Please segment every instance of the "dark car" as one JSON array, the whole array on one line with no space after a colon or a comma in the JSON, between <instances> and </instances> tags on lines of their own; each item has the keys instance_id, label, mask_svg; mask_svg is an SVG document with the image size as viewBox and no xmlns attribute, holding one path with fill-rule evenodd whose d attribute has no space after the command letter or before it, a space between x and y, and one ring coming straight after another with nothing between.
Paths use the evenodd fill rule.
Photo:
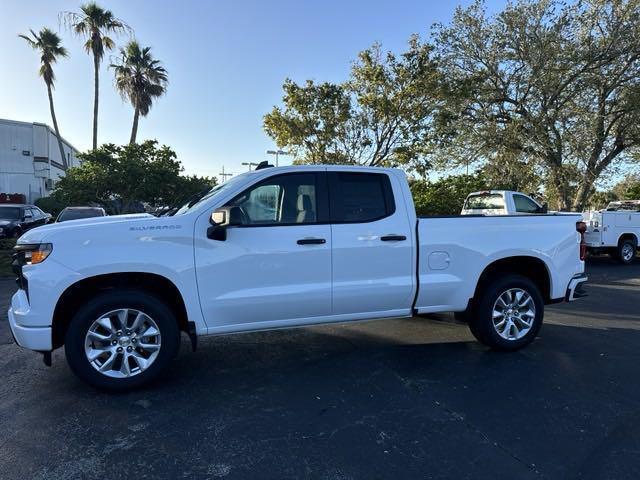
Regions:
<instances>
[{"instance_id":1,"label":"dark car","mask_svg":"<svg viewBox=\"0 0 640 480\"><path fill-rule=\"evenodd\" d=\"M46 224L51 219L51 215L42 211L37 207L32 205L12 204L0 204L0 238L11 238L18 237L24 232L32 228Z\"/></svg>"},{"instance_id":2,"label":"dark car","mask_svg":"<svg viewBox=\"0 0 640 480\"><path fill-rule=\"evenodd\" d=\"M64 222L64 221L81 219L106 216L105 210L100 207L66 207L61 211L56 220L56 222Z\"/></svg>"}]
</instances>

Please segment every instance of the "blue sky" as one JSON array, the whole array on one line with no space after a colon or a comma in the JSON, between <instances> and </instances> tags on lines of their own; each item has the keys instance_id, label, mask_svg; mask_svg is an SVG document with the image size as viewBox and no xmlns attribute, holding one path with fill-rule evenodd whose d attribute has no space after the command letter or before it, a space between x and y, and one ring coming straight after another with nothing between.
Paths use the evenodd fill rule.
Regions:
<instances>
[{"instance_id":1,"label":"blue sky","mask_svg":"<svg viewBox=\"0 0 640 480\"><path fill-rule=\"evenodd\" d=\"M175 149L187 172L203 175L218 175L223 165L228 172L239 173L245 170L240 163L266 160L265 150L275 147L262 129L262 116L281 100L283 80L288 77L300 82L309 79L338 82L345 79L357 52L376 42L395 52L402 51L410 34L417 33L426 36L432 23L449 21L456 7L470 2L445 0L347 1L328 0L318 1L230 1L102 0L99 4L110 9L134 28L136 38L141 44L150 46L169 72L170 83L167 95L158 101L147 118L141 120L138 139L154 138ZM82 151L90 147L91 139L93 73L91 59L83 50L81 40L59 26L58 12L77 9L81 2L50 0L0 0L0 118L51 123L45 86L37 74L39 58L17 34L47 26L59 30L71 56L56 67L57 82L54 94L61 134ZM125 143L129 138L133 111L114 91L112 72L103 64L101 79L99 142ZM489 1L492 10L506 4L501 0ZM122 45L127 38L120 37L117 42Z\"/></svg>"}]
</instances>

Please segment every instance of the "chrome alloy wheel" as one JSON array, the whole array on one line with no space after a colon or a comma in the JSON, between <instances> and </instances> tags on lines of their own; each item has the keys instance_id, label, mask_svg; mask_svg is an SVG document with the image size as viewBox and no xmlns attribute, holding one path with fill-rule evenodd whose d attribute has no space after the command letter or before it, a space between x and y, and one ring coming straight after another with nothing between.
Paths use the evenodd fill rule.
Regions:
<instances>
[{"instance_id":1,"label":"chrome alloy wheel","mask_svg":"<svg viewBox=\"0 0 640 480\"><path fill-rule=\"evenodd\" d=\"M632 243L625 243L622 247L621 254L622 258L625 262L629 262L635 255L635 249Z\"/></svg>"},{"instance_id":2,"label":"chrome alloy wheel","mask_svg":"<svg viewBox=\"0 0 640 480\"><path fill-rule=\"evenodd\" d=\"M492 311L492 317L493 325L497 333L503 338L511 341L520 339L526 335L531 329L535 318L536 310L535 304L532 297L525 290L518 288L513 288L502 293L495 302Z\"/></svg>"},{"instance_id":3,"label":"chrome alloy wheel","mask_svg":"<svg viewBox=\"0 0 640 480\"><path fill-rule=\"evenodd\" d=\"M158 356L161 346L161 336L159 328L152 318L140 310L122 308L105 313L93 322L87 332L84 345L86 358L95 370L106 376L114 378L126 378L134 376L149 368Z\"/></svg>"}]
</instances>

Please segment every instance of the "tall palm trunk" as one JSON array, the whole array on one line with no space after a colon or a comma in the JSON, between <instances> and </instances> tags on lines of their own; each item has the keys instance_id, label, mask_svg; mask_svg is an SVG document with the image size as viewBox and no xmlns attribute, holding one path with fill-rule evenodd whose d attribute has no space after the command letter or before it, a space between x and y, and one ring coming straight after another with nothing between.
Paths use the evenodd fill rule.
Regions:
<instances>
[{"instance_id":1,"label":"tall palm trunk","mask_svg":"<svg viewBox=\"0 0 640 480\"><path fill-rule=\"evenodd\" d=\"M98 118L99 91L99 58L94 54L94 101L93 124L93 150L97 149L97 140Z\"/></svg>"},{"instance_id":2,"label":"tall palm trunk","mask_svg":"<svg viewBox=\"0 0 640 480\"><path fill-rule=\"evenodd\" d=\"M130 144L134 144L136 141L138 126L140 112L138 107L135 107L134 117L133 122L132 130L130 140Z\"/></svg>"},{"instance_id":3,"label":"tall palm trunk","mask_svg":"<svg viewBox=\"0 0 640 480\"><path fill-rule=\"evenodd\" d=\"M51 85L47 85L48 94L50 110L54 129L56 135L61 157L61 162L65 170L68 166L61 138L56 116L55 113L52 92Z\"/></svg>"}]
</instances>

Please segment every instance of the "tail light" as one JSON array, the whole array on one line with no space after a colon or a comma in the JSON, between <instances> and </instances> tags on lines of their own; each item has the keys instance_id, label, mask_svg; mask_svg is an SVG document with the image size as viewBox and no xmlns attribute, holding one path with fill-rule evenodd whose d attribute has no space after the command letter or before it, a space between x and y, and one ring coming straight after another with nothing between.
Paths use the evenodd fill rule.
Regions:
<instances>
[{"instance_id":1,"label":"tail light","mask_svg":"<svg viewBox=\"0 0 640 480\"><path fill-rule=\"evenodd\" d=\"M583 221L577 221L576 224L576 230L580 235L580 261L584 261L586 257L586 252L585 233L587 229L587 224Z\"/></svg>"}]
</instances>

